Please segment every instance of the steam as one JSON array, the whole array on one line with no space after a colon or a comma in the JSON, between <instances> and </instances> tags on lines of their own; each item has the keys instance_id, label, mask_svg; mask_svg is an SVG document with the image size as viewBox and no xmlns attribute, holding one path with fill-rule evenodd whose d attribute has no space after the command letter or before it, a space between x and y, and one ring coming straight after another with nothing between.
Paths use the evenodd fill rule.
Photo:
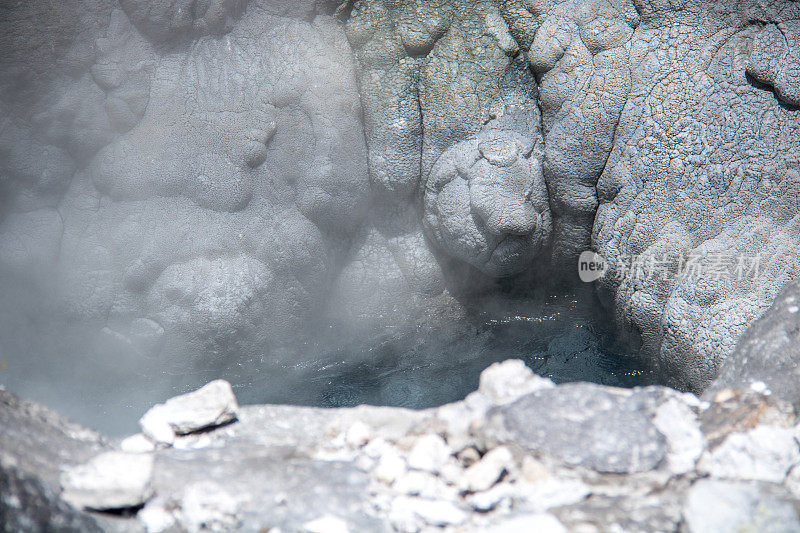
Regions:
<instances>
[{"instance_id":1,"label":"steam","mask_svg":"<svg viewBox=\"0 0 800 533\"><path fill-rule=\"evenodd\" d=\"M424 408L460 399L476 387L479 372L494 361L521 357L538 372L558 380L590 380L625 386L637 364L615 341L590 285L560 289L549 279L510 278L499 282L438 256L424 237L413 198L404 205L373 199L352 54L340 27L328 16L311 22L256 11L229 25L238 14L208 9L219 21L181 20L187 31L168 43L151 41L164 33L155 13L130 0L126 11L112 6L23 2L0 17L0 241L0 385L112 436L137 431L136 421L151 405L220 377L231 382L240 401L340 406L368 403Z\"/></svg>"}]
</instances>

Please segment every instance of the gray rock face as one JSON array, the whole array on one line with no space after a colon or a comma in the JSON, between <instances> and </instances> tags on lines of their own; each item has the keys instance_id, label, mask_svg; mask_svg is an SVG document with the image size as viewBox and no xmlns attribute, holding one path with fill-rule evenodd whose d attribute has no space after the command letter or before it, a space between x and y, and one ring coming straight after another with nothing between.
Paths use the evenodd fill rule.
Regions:
<instances>
[{"instance_id":1,"label":"gray rock face","mask_svg":"<svg viewBox=\"0 0 800 533\"><path fill-rule=\"evenodd\" d=\"M469 140L485 127L496 125L534 139L538 136L538 109L531 97L535 86L532 76L520 59L505 51L492 33L498 33L498 12L492 3L442 0L397 3L380 0L359 1L347 25L348 38L359 62L359 75L369 153L371 179L380 191L392 198L412 197L444 151L460 141Z\"/></svg>"},{"instance_id":2,"label":"gray rock face","mask_svg":"<svg viewBox=\"0 0 800 533\"><path fill-rule=\"evenodd\" d=\"M792 466L800 460L800 452L793 429L764 425L744 433L733 433L705 457L697 467L701 472L708 473L718 478L753 480L779 483L785 480Z\"/></svg>"},{"instance_id":3,"label":"gray rock face","mask_svg":"<svg viewBox=\"0 0 800 533\"><path fill-rule=\"evenodd\" d=\"M740 340L735 352L727 359L720 372L719 376L709 389L707 395L711 396L724 389L764 388L777 397L794 404L795 408L800 407L800 371L798 363L800 359L800 327L800 287L795 283L787 287L776 299L768 311L746 331Z\"/></svg>"},{"instance_id":4,"label":"gray rock face","mask_svg":"<svg viewBox=\"0 0 800 533\"><path fill-rule=\"evenodd\" d=\"M479 134L475 140L458 143L442 155L434 165L424 186L424 227L440 248L447 250L450 255L474 266L492 276L508 276L525 271L549 243L551 228L551 219L546 188L542 175L540 161L533 155L534 141L515 134L501 131L491 131Z\"/></svg>"},{"instance_id":5,"label":"gray rock face","mask_svg":"<svg viewBox=\"0 0 800 533\"><path fill-rule=\"evenodd\" d=\"M111 367L122 371L127 362L144 373L173 369L224 367L296 344L326 308L328 294L365 214L370 192L360 104L350 49L341 26L328 16L314 21L315 2L178 1L148 2L66 2L46 13L34 5L2 6L3 59L0 68L0 108L4 117L0 129L0 282L20 295L3 308L0 326L4 336L16 330L13 306L30 304L45 293L44 303L32 303L31 314L53 317L51 321L88 324L81 352L115 354ZM25 369L31 363L20 354L14 365ZM42 76L19 75L31 67ZM107 344L92 351L92 343Z\"/></svg>"},{"instance_id":6,"label":"gray rock face","mask_svg":"<svg viewBox=\"0 0 800 533\"><path fill-rule=\"evenodd\" d=\"M138 0L122 0L121 5L133 22L142 33L157 41L165 41L185 36L201 36L212 33L223 33L230 30L235 20L244 10L247 0L166 0L154 2L145 2Z\"/></svg>"},{"instance_id":7,"label":"gray rock face","mask_svg":"<svg viewBox=\"0 0 800 533\"><path fill-rule=\"evenodd\" d=\"M608 473L629 473L653 470L666 456L666 443L663 436L652 423L648 411L653 408L653 401L643 392L633 393L609 390L591 384L567 384L560 387L534 392L509 405L494 409L487 414L487 435L494 442L513 442L521 445L531 452L552 456L568 464L578 465Z\"/></svg>"},{"instance_id":8,"label":"gray rock face","mask_svg":"<svg viewBox=\"0 0 800 533\"><path fill-rule=\"evenodd\" d=\"M0 389L0 526L6 531L115 531L136 530L128 524L119 523L113 519L86 513L61 500L59 478L63 468L78 466L98 454L111 448L97 433L64 420L58 415L39 405L25 402Z\"/></svg>"},{"instance_id":9,"label":"gray rock face","mask_svg":"<svg viewBox=\"0 0 800 533\"><path fill-rule=\"evenodd\" d=\"M504 276L544 265L570 268L578 252L592 247L609 260L612 268L599 284L602 299L613 309L619 329L657 367L660 377L673 386L698 392L708 385L746 327L766 309L781 287L791 279L798 248L795 168L786 157L796 142L797 115L792 106L797 10L796 4L744 2L729 6L693 1L678 10L670 4L559 1L539 4L510 0L493 4L422 1L400 5L361 1L348 24L348 37L358 59L373 186L395 200L421 188L425 231L439 253L476 267L491 276ZM541 161L550 209L539 212L541 232L524 238L503 236L531 226L510 189L518 180L505 176L507 187L494 189L489 223L483 213L480 190L459 158L475 161L473 144L494 130L521 134L539 145L533 157ZM494 113L508 97L496 97L494 65L503 65L502 51L517 74L517 87L538 86L536 111ZM769 136L757 134L764 117L768 117ZM453 45L457 36L482 46ZM474 100L464 84L482 87ZM442 65L458 65L458 81ZM442 116L442 101L451 101L450 115ZM485 165L476 164L483 175L493 175Z\"/></svg>"},{"instance_id":10,"label":"gray rock face","mask_svg":"<svg viewBox=\"0 0 800 533\"><path fill-rule=\"evenodd\" d=\"M632 42L635 30L639 28L643 15L633 2L564 0L539 4L514 0L505 0L498 3L512 35L519 44L531 70L536 76L545 145L543 167L554 212L554 262L572 267L576 254L590 247L590 231L598 205L598 182L614 143L616 127L632 86Z\"/></svg>"},{"instance_id":11,"label":"gray rock face","mask_svg":"<svg viewBox=\"0 0 800 533\"><path fill-rule=\"evenodd\" d=\"M156 476L120 480L113 448L97 436L0 392L0 514L10 530L255 528L376 530L455 526L485 530L496 524L643 530L725 530L747 524L760 530L797 529L797 520L781 487L798 475L797 424L780 399L800 407L797 379L798 254L800 250L800 120L800 8L796 1L440 0L279 1L275 0L68 0L54 3L4 2L0 16L0 356L12 349L17 378L39 363L22 340L41 337L61 355L62 331L85 326L100 355L55 359L49 383L102 363L124 381L155 371L196 379L247 363L258 373L294 366L293 351L330 318L369 332L402 324L450 324L478 311L471 297L553 288L548 273L573 271L576 254L591 247L611 265L597 287L619 330L650 361L665 384L700 393L723 368L705 403L660 388L630 391L536 381L518 365L502 365L482 377L480 390L462 402L424 413L387 410L324 411L284 407L243 408L238 424L190 435L233 419L238 407L229 387L211 395L198 417L186 398L172 400L146 416L144 433L174 447L161 450L141 435L120 445L145 465L155 462ZM81 511L140 505L149 496L149 482L156 491L134 521ZM720 522L703 511L710 506L733 508ZM109 398L119 393L109 378Z\"/></svg>"},{"instance_id":12,"label":"gray rock face","mask_svg":"<svg viewBox=\"0 0 800 533\"><path fill-rule=\"evenodd\" d=\"M760 82L774 88L777 96L789 105L800 106L800 78L798 74L797 65L800 60L800 23L796 20L789 20L776 23L767 23L754 40L748 66L746 72Z\"/></svg>"},{"instance_id":13,"label":"gray rock face","mask_svg":"<svg viewBox=\"0 0 800 533\"><path fill-rule=\"evenodd\" d=\"M223 450L217 449L165 452L156 459L154 486L161 495L146 506L170 510L179 509L178 520L199 530L206 523L207 527L228 528L244 524L249 529L276 527L299 530L302 524L329 514L344 519L351 531L368 530L382 531L381 527L367 515L363 499L367 484L366 476L352 465L337 462L319 461L293 456L292 450L254 446L239 446L233 444ZM206 466L210 464L217 465L210 476Z\"/></svg>"},{"instance_id":14,"label":"gray rock face","mask_svg":"<svg viewBox=\"0 0 800 533\"><path fill-rule=\"evenodd\" d=\"M798 141L796 112L781 103L772 92L748 80L748 65L759 64L761 24L753 20L789 22L798 18L796 3L741 2L718 10L719 4L691 1L678 11L663 2L638 8L641 19L633 33L627 53L631 67L631 90L615 131L613 146L597 185L599 202L591 240L598 251L612 262L612 272L600 281L603 297L613 304L621 330L641 344L641 352L655 361L668 385L701 392L710 382L748 324L765 311L782 286L792 279L798 246L796 188L797 171L787 154Z\"/></svg>"}]
</instances>

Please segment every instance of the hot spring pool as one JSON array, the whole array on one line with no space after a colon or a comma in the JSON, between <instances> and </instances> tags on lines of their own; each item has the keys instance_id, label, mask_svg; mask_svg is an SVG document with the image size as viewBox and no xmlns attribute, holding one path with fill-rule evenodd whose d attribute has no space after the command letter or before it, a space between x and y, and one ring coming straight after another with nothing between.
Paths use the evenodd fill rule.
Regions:
<instances>
[{"instance_id":1,"label":"hot spring pool","mask_svg":"<svg viewBox=\"0 0 800 533\"><path fill-rule=\"evenodd\" d=\"M522 359L535 373L557 382L588 381L611 386L630 387L653 383L653 373L615 337L609 326L583 308L580 300L572 296L550 297L545 303L530 308L531 313L497 317L486 314L478 317L469 326L455 330L422 329L382 335L368 343L352 343L332 348L317 343L313 351L321 355L293 366L293 372L303 376L302 386L267 386L268 378L258 379L235 386L237 397L244 403L277 403L331 407L349 407L364 404L424 409L459 400L477 389L480 372L493 363L509 359Z\"/></svg>"},{"instance_id":2,"label":"hot spring pool","mask_svg":"<svg viewBox=\"0 0 800 533\"><path fill-rule=\"evenodd\" d=\"M423 409L459 400L477 388L480 372L492 363L512 358L522 359L534 372L558 382L589 381L613 386L628 387L653 383L653 375L625 346L617 342L598 305L583 295L571 294L496 306L497 312L484 310L493 306L478 306L482 311L444 327L419 326L389 329L370 335L352 335L333 325L322 329L314 341L295 348L276 363L273 354L264 354L261 359L212 368L191 368L190 364L167 367L162 362L132 354L117 353L106 345L94 348L95 355L86 356L90 328L64 328L65 334L38 337L27 344L3 347L0 385L26 398L38 401L83 424L114 436L138 432L138 418L152 405L220 377L231 382L241 404L272 403L326 407L346 407L364 404Z\"/></svg>"}]
</instances>

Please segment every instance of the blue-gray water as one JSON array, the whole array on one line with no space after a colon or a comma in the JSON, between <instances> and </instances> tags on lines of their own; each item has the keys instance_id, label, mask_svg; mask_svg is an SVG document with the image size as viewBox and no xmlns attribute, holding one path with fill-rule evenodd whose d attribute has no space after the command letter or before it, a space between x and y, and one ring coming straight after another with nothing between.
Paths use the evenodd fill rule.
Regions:
<instances>
[{"instance_id":1,"label":"blue-gray water","mask_svg":"<svg viewBox=\"0 0 800 533\"><path fill-rule=\"evenodd\" d=\"M534 372L556 382L587 381L622 387L630 387L653 383L652 373L622 344L617 341L609 325L603 321L603 313L575 296L548 297L544 302L523 307L524 313L497 317L487 313L471 319L469 323L445 329L428 328L381 335L366 342L344 344L331 349L330 344L318 343L310 350L316 356L293 366L293 372L303 376L303 387L258 387L259 380L238 386L237 395L246 403L281 403L333 407L344 407L362 404L397 406L418 409L436 406L462 399L477 388L480 372L492 363L514 358L523 360Z\"/></svg>"}]
</instances>

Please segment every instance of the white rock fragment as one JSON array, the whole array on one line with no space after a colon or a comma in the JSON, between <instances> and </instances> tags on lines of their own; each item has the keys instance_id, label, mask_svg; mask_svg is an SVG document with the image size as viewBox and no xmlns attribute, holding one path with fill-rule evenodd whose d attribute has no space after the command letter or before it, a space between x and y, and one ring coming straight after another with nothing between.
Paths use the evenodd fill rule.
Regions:
<instances>
[{"instance_id":1,"label":"white rock fragment","mask_svg":"<svg viewBox=\"0 0 800 533\"><path fill-rule=\"evenodd\" d=\"M555 384L550 380L536 375L525 364L522 360L512 359L499 363L494 363L483 371L480 376L478 391L490 398L495 404L503 404L512 402L522 396L538 390L555 387Z\"/></svg>"},{"instance_id":2,"label":"white rock fragment","mask_svg":"<svg viewBox=\"0 0 800 533\"><path fill-rule=\"evenodd\" d=\"M460 481L464 471L464 469L459 461L455 457L451 457L443 466L438 474L440 478L450 485L457 486Z\"/></svg>"},{"instance_id":3,"label":"white rock fragment","mask_svg":"<svg viewBox=\"0 0 800 533\"><path fill-rule=\"evenodd\" d=\"M471 466L480 460L480 454L475 448L470 446L459 452L458 451L457 458L466 468Z\"/></svg>"},{"instance_id":4,"label":"white rock fragment","mask_svg":"<svg viewBox=\"0 0 800 533\"><path fill-rule=\"evenodd\" d=\"M500 446L489 451L476 463L465 470L459 487L464 491L469 492L475 492L484 491L490 488L499 480L503 473L512 467L514 460L511 452L506 446Z\"/></svg>"},{"instance_id":5,"label":"white rock fragment","mask_svg":"<svg viewBox=\"0 0 800 533\"><path fill-rule=\"evenodd\" d=\"M544 465L539 461L530 456L525 456L522 461L520 469L520 479L524 482L534 483L549 478L551 475Z\"/></svg>"},{"instance_id":6,"label":"white rock fragment","mask_svg":"<svg viewBox=\"0 0 800 533\"><path fill-rule=\"evenodd\" d=\"M365 445L363 449L363 453L372 458L377 459L384 453L387 448L391 446L383 437L377 437L372 439Z\"/></svg>"},{"instance_id":7,"label":"white rock fragment","mask_svg":"<svg viewBox=\"0 0 800 533\"><path fill-rule=\"evenodd\" d=\"M686 404L674 399L670 399L660 406L657 410L653 421L657 429L666 437L668 445L667 462L667 467L671 473L676 475L686 473L693 470L706 445L705 439L699 427L696 416Z\"/></svg>"},{"instance_id":8,"label":"white rock fragment","mask_svg":"<svg viewBox=\"0 0 800 533\"><path fill-rule=\"evenodd\" d=\"M540 512L544 512L552 508L570 505L577 503L588 497L591 493L590 487L582 481L575 479L562 479L550 476L533 483L522 482L515 485L516 492L514 498L526 501L528 507Z\"/></svg>"},{"instance_id":9,"label":"white rock fragment","mask_svg":"<svg viewBox=\"0 0 800 533\"><path fill-rule=\"evenodd\" d=\"M408 466L413 469L436 473L439 473L450 457L451 452L445 441L440 436L433 434L427 434L418 438L414 444L408 456Z\"/></svg>"},{"instance_id":10,"label":"white rock fragment","mask_svg":"<svg viewBox=\"0 0 800 533\"><path fill-rule=\"evenodd\" d=\"M691 533L766 532L789 532L800 531L800 522L793 504L787 493L781 494L780 491L769 490L744 482L737 482L702 479L694 483L688 492L682 512L685 532Z\"/></svg>"},{"instance_id":11,"label":"white rock fragment","mask_svg":"<svg viewBox=\"0 0 800 533\"><path fill-rule=\"evenodd\" d=\"M394 482L405 474L407 468L404 460L398 451L393 447L387 447L383 452L374 471L375 476L381 481L385 483L390 484Z\"/></svg>"},{"instance_id":12,"label":"white rock fragment","mask_svg":"<svg viewBox=\"0 0 800 533\"><path fill-rule=\"evenodd\" d=\"M215 380L195 391L169 399L165 403L154 406L139 420L144 434L155 441L170 444L174 442L176 435L183 435L206 428L218 426L237 419L238 405L229 382L222 380Z\"/></svg>"},{"instance_id":13,"label":"white rock fragment","mask_svg":"<svg viewBox=\"0 0 800 533\"><path fill-rule=\"evenodd\" d=\"M750 390L758 394L761 394L765 396L768 396L772 394L771 390L768 387L763 381L755 381L750 384Z\"/></svg>"},{"instance_id":14,"label":"white rock fragment","mask_svg":"<svg viewBox=\"0 0 800 533\"><path fill-rule=\"evenodd\" d=\"M777 426L761 425L745 433L732 433L715 449L703 457L698 466L699 471L717 478L765 481L779 483L785 479L791 467L800 462L800 452L792 429Z\"/></svg>"},{"instance_id":15,"label":"white rock fragment","mask_svg":"<svg viewBox=\"0 0 800 533\"><path fill-rule=\"evenodd\" d=\"M152 440L151 440L141 433L137 433L126 438L120 442L120 448L123 452L132 453L148 453L155 450L155 445Z\"/></svg>"},{"instance_id":16,"label":"white rock fragment","mask_svg":"<svg viewBox=\"0 0 800 533\"><path fill-rule=\"evenodd\" d=\"M453 525L454 526L463 523L468 517L467 513L461 509L452 502L443 500L428 500L420 498L410 498L412 501L412 507L416 515L429 525L434 526L441 527Z\"/></svg>"},{"instance_id":17,"label":"white rock fragment","mask_svg":"<svg viewBox=\"0 0 800 533\"><path fill-rule=\"evenodd\" d=\"M354 460L354 464L360 469L364 471L369 471L373 470L376 466L376 461L372 458L364 454L358 454Z\"/></svg>"},{"instance_id":18,"label":"white rock fragment","mask_svg":"<svg viewBox=\"0 0 800 533\"><path fill-rule=\"evenodd\" d=\"M471 430L472 425L484 419L486 413L493 405L492 401L485 395L476 391L467 395L464 401L443 405L436 410L436 419L444 424L444 431L447 436L447 440L450 446L455 449L462 449L472 444L474 440Z\"/></svg>"},{"instance_id":19,"label":"white rock fragment","mask_svg":"<svg viewBox=\"0 0 800 533\"><path fill-rule=\"evenodd\" d=\"M150 483L153 467L153 456L148 454L119 452L114 451L104 453L95 457L85 464L70 468L63 473L60 479L63 490L62 498L75 507L96 510L120 509L136 507L144 503L152 494Z\"/></svg>"},{"instance_id":20,"label":"white rock fragment","mask_svg":"<svg viewBox=\"0 0 800 533\"><path fill-rule=\"evenodd\" d=\"M568 531L561 522L551 514L540 513L542 514L528 514L511 517L498 522L485 530L486 533L529 533L533 532L540 533L565 533Z\"/></svg>"},{"instance_id":21,"label":"white rock fragment","mask_svg":"<svg viewBox=\"0 0 800 533\"><path fill-rule=\"evenodd\" d=\"M452 487L450 487L438 477L430 473L416 470L411 470L401 477L394 483L392 488L397 492L413 496L421 496L426 498L439 499L455 499L458 495L457 491Z\"/></svg>"},{"instance_id":22,"label":"white rock fragment","mask_svg":"<svg viewBox=\"0 0 800 533\"><path fill-rule=\"evenodd\" d=\"M702 401L699 397L692 393L688 392L680 393L679 392L678 396L683 403L689 407L693 409L705 410L709 407L709 403L705 401Z\"/></svg>"},{"instance_id":23,"label":"white rock fragment","mask_svg":"<svg viewBox=\"0 0 800 533\"><path fill-rule=\"evenodd\" d=\"M395 531L406 532L418 532L424 524L414 511L415 502L419 498L412 498L405 496L401 496L393 499L390 504L387 517L392 526Z\"/></svg>"},{"instance_id":24,"label":"white rock fragment","mask_svg":"<svg viewBox=\"0 0 800 533\"><path fill-rule=\"evenodd\" d=\"M431 492L430 487L432 484L434 476L428 473L419 471L410 471L395 481L392 488L397 492L413 496L421 495L427 497L431 497Z\"/></svg>"},{"instance_id":25,"label":"white rock fragment","mask_svg":"<svg viewBox=\"0 0 800 533\"><path fill-rule=\"evenodd\" d=\"M173 514L161 505L154 505L148 504L137 513L137 518L142 524L148 533L161 533L177 529L177 523Z\"/></svg>"},{"instance_id":26,"label":"white rock fragment","mask_svg":"<svg viewBox=\"0 0 800 533\"><path fill-rule=\"evenodd\" d=\"M495 509L502 501L509 501L515 494L517 488L505 483L501 483L488 490L472 494L467 497L467 501L475 510L483 512L489 511Z\"/></svg>"},{"instance_id":27,"label":"white rock fragment","mask_svg":"<svg viewBox=\"0 0 800 533\"><path fill-rule=\"evenodd\" d=\"M308 533L349 533L349 528L346 522L340 518L333 515L327 514L321 517L303 524L303 530Z\"/></svg>"},{"instance_id":28,"label":"white rock fragment","mask_svg":"<svg viewBox=\"0 0 800 533\"><path fill-rule=\"evenodd\" d=\"M345 436L345 440L348 445L352 447L360 447L365 445L369 440L372 432L366 424L360 421L357 421L350 426L347 431Z\"/></svg>"}]
</instances>

